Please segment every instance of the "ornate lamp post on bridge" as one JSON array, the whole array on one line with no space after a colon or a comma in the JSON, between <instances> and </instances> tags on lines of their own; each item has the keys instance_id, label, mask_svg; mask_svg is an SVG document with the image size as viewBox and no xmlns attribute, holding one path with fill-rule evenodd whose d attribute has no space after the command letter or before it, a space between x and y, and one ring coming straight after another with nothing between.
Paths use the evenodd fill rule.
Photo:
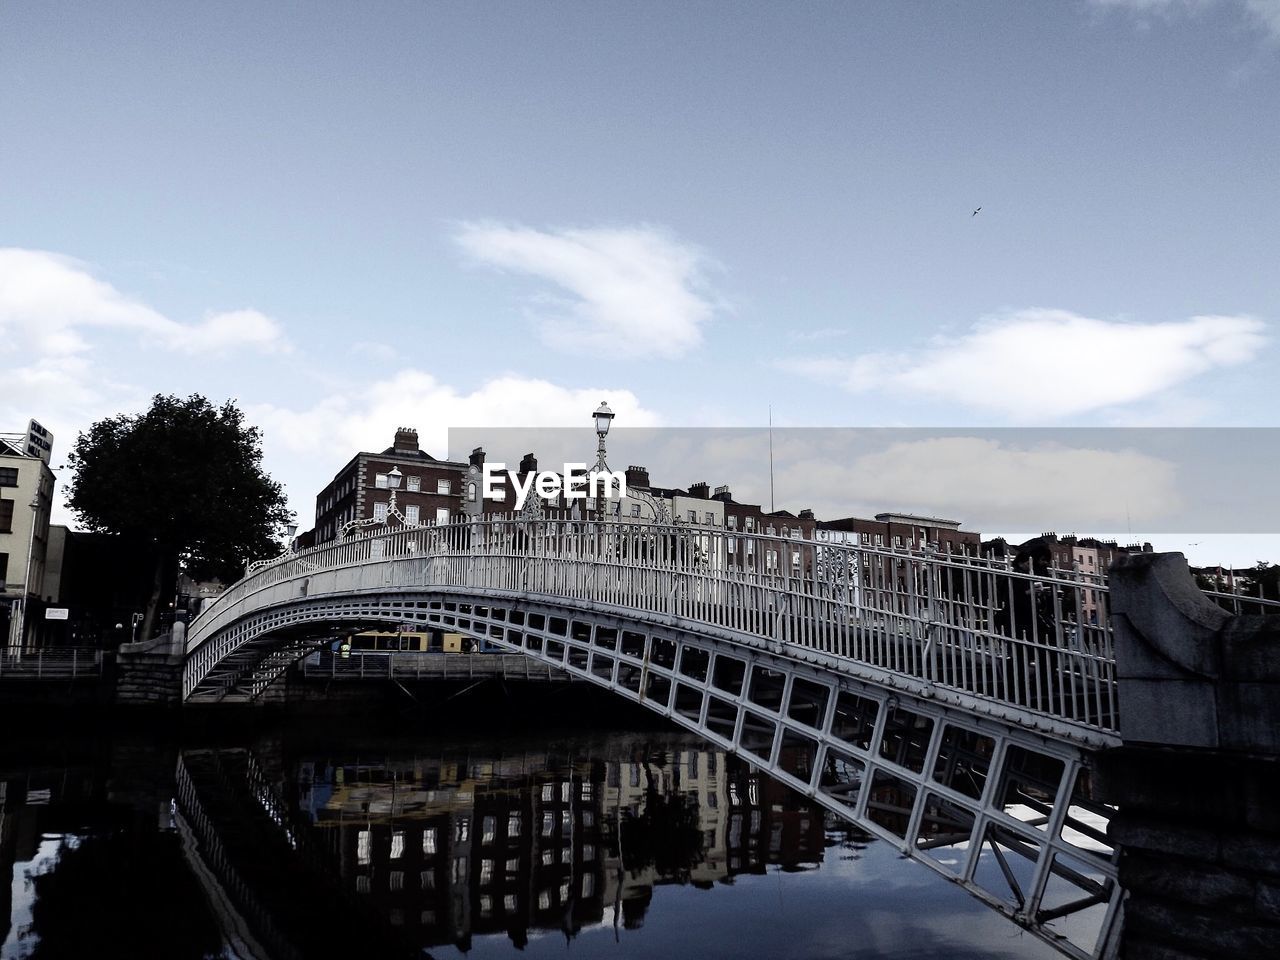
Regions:
<instances>
[{"instance_id":1,"label":"ornate lamp post on bridge","mask_svg":"<svg viewBox=\"0 0 1280 960\"><path fill-rule=\"evenodd\" d=\"M603 400L593 414L593 420L598 439L597 454L597 461L592 470L592 474L610 472L607 462L605 439L616 415ZM671 522L671 517L665 503L661 502L645 491L637 490L628 490L626 496L647 506L650 514L650 521L664 525ZM615 518L620 520L622 503L621 499L612 507ZM603 518L608 514L602 503L597 509L597 516ZM606 499L601 496L600 501Z\"/></svg>"},{"instance_id":2,"label":"ornate lamp post on bridge","mask_svg":"<svg viewBox=\"0 0 1280 960\"><path fill-rule=\"evenodd\" d=\"M594 413L593 417L598 438L597 459L594 472L608 472L609 468L606 459L606 448L605 439L615 415L603 400Z\"/></svg>"}]
</instances>

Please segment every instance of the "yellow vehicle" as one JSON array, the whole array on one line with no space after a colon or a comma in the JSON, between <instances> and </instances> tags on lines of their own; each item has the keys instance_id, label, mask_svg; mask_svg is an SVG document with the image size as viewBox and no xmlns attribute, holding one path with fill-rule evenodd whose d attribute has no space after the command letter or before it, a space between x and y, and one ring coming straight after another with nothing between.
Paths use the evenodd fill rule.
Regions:
<instances>
[{"instance_id":1,"label":"yellow vehicle","mask_svg":"<svg viewBox=\"0 0 1280 960\"><path fill-rule=\"evenodd\" d=\"M449 653L465 653L479 648L478 643L460 633L435 630L415 631L381 630L367 630L351 635L350 649L355 652L431 651Z\"/></svg>"}]
</instances>

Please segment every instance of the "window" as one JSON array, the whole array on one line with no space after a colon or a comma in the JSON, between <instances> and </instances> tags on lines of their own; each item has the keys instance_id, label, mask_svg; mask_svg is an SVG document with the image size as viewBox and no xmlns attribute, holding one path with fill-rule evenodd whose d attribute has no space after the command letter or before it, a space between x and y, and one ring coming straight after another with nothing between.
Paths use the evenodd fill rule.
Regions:
<instances>
[{"instance_id":1,"label":"window","mask_svg":"<svg viewBox=\"0 0 1280 960\"><path fill-rule=\"evenodd\" d=\"M709 511L705 513L705 522L708 524L713 524L715 521L715 517L714 512Z\"/></svg>"},{"instance_id":2,"label":"window","mask_svg":"<svg viewBox=\"0 0 1280 960\"><path fill-rule=\"evenodd\" d=\"M7 569L9 557L8 553L0 553L0 586L3 586L6 581L7 575Z\"/></svg>"},{"instance_id":3,"label":"window","mask_svg":"<svg viewBox=\"0 0 1280 960\"><path fill-rule=\"evenodd\" d=\"M452 491L451 480L447 479L439 479L437 482L437 494L449 495Z\"/></svg>"},{"instance_id":4,"label":"window","mask_svg":"<svg viewBox=\"0 0 1280 960\"><path fill-rule=\"evenodd\" d=\"M419 523L419 511L420 509L418 505L408 505L405 509L405 516L408 523L415 524Z\"/></svg>"},{"instance_id":5,"label":"window","mask_svg":"<svg viewBox=\"0 0 1280 960\"><path fill-rule=\"evenodd\" d=\"M494 841L496 832L496 818L491 815L483 817L482 826L482 843L489 844Z\"/></svg>"},{"instance_id":6,"label":"window","mask_svg":"<svg viewBox=\"0 0 1280 960\"><path fill-rule=\"evenodd\" d=\"M401 871L391 871L389 874L389 890L394 891L398 891L404 889L404 873Z\"/></svg>"},{"instance_id":7,"label":"window","mask_svg":"<svg viewBox=\"0 0 1280 960\"><path fill-rule=\"evenodd\" d=\"M691 522L697 522L697 512L694 510L688 510L688 520Z\"/></svg>"},{"instance_id":8,"label":"window","mask_svg":"<svg viewBox=\"0 0 1280 960\"><path fill-rule=\"evenodd\" d=\"M381 489L386 489L388 486L388 473L377 473L375 476L375 487Z\"/></svg>"},{"instance_id":9,"label":"window","mask_svg":"<svg viewBox=\"0 0 1280 960\"><path fill-rule=\"evenodd\" d=\"M448 508L437 508L436 513L436 524L448 524L450 516Z\"/></svg>"},{"instance_id":10,"label":"window","mask_svg":"<svg viewBox=\"0 0 1280 960\"><path fill-rule=\"evenodd\" d=\"M729 529L737 530L737 523L738 519L736 515L732 515L727 518L727 525Z\"/></svg>"},{"instance_id":11,"label":"window","mask_svg":"<svg viewBox=\"0 0 1280 960\"><path fill-rule=\"evenodd\" d=\"M420 489L421 481L419 477L415 476L406 477L406 487L407 491L419 491Z\"/></svg>"},{"instance_id":12,"label":"window","mask_svg":"<svg viewBox=\"0 0 1280 960\"><path fill-rule=\"evenodd\" d=\"M469 482L467 486L467 499L471 502L475 502L477 498L477 486L475 482Z\"/></svg>"},{"instance_id":13,"label":"window","mask_svg":"<svg viewBox=\"0 0 1280 960\"><path fill-rule=\"evenodd\" d=\"M12 522L15 500L0 499L0 532L12 532Z\"/></svg>"},{"instance_id":14,"label":"window","mask_svg":"<svg viewBox=\"0 0 1280 960\"><path fill-rule=\"evenodd\" d=\"M358 865L368 865L371 860L371 837L370 830L360 830L357 835L357 861Z\"/></svg>"},{"instance_id":15,"label":"window","mask_svg":"<svg viewBox=\"0 0 1280 960\"><path fill-rule=\"evenodd\" d=\"M14 467L4 467L0 469L0 487L16 487L18 484L18 469Z\"/></svg>"},{"instance_id":16,"label":"window","mask_svg":"<svg viewBox=\"0 0 1280 960\"><path fill-rule=\"evenodd\" d=\"M877 533L874 537L874 545L877 547L882 547L884 544L883 535Z\"/></svg>"},{"instance_id":17,"label":"window","mask_svg":"<svg viewBox=\"0 0 1280 960\"><path fill-rule=\"evenodd\" d=\"M731 552L736 551L736 537L727 537L727 550Z\"/></svg>"},{"instance_id":18,"label":"window","mask_svg":"<svg viewBox=\"0 0 1280 960\"><path fill-rule=\"evenodd\" d=\"M749 532L754 531L754 518L749 516L745 518L745 529Z\"/></svg>"},{"instance_id":19,"label":"window","mask_svg":"<svg viewBox=\"0 0 1280 960\"><path fill-rule=\"evenodd\" d=\"M871 541L871 534L865 532L861 534L861 540L862 544L866 545L870 545Z\"/></svg>"},{"instance_id":20,"label":"window","mask_svg":"<svg viewBox=\"0 0 1280 960\"><path fill-rule=\"evenodd\" d=\"M640 504L631 504L631 517L640 517Z\"/></svg>"},{"instance_id":21,"label":"window","mask_svg":"<svg viewBox=\"0 0 1280 960\"><path fill-rule=\"evenodd\" d=\"M388 503L374 503L373 518L379 521L386 521L388 514Z\"/></svg>"},{"instance_id":22,"label":"window","mask_svg":"<svg viewBox=\"0 0 1280 960\"><path fill-rule=\"evenodd\" d=\"M469 830L470 822L469 817L460 817L456 823L455 834L455 841L462 843L469 841Z\"/></svg>"},{"instance_id":23,"label":"window","mask_svg":"<svg viewBox=\"0 0 1280 960\"><path fill-rule=\"evenodd\" d=\"M401 830L393 830L391 838L391 845L389 859L398 859L402 857L404 852L404 832Z\"/></svg>"},{"instance_id":24,"label":"window","mask_svg":"<svg viewBox=\"0 0 1280 960\"><path fill-rule=\"evenodd\" d=\"M519 837L521 830L521 816L517 812L509 815L507 827L507 835L511 838Z\"/></svg>"}]
</instances>

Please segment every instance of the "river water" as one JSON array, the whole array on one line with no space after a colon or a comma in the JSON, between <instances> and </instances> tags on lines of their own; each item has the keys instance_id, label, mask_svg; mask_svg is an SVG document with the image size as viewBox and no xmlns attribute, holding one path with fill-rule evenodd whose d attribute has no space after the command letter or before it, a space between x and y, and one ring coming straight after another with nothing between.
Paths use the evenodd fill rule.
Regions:
<instances>
[{"instance_id":1,"label":"river water","mask_svg":"<svg viewBox=\"0 0 1280 960\"><path fill-rule=\"evenodd\" d=\"M551 718L485 729L451 715L384 720L331 718L174 737L162 743L136 731L85 733L9 746L0 759L0 862L9 875L0 898L0 958L133 957L181 958L446 957L774 958L1057 957L1057 953L927 868L909 860L732 756L680 731L632 716L569 725Z\"/></svg>"}]
</instances>

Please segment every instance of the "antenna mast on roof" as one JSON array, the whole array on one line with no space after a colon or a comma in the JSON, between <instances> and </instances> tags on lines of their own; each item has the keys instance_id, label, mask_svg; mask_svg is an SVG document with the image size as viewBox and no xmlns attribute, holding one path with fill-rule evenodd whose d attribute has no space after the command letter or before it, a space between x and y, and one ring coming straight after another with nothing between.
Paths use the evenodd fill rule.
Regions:
<instances>
[{"instance_id":1,"label":"antenna mast on roof","mask_svg":"<svg viewBox=\"0 0 1280 960\"><path fill-rule=\"evenodd\" d=\"M774 500L774 468L773 453L771 405L769 405L768 412L769 457L770 489L770 512L774 512L776 508Z\"/></svg>"}]
</instances>

